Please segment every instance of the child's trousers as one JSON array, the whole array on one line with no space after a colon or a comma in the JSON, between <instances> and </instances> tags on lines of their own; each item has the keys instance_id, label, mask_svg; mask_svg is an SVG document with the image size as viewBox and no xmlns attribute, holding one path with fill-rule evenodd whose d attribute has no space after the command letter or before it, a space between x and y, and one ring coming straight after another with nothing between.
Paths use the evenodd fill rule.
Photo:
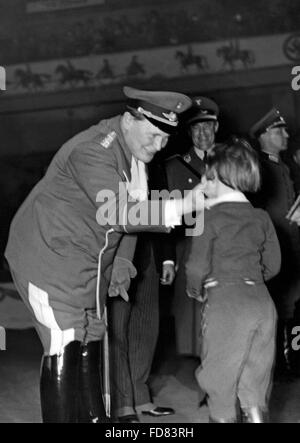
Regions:
<instances>
[{"instance_id":1,"label":"child's trousers","mask_svg":"<svg viewBox=\"0 0 300 443\"><path fill-rule=\"evenodd\" d=\"M236 410L237 398L243 410L255 406L266 410L271 386L272 371L275 354L275 340L277 315L275 307L265 285L261 283L255 284L248 284L241 282L219 282L217 286L208 290L208 298L204 313L202 328L203 340L201 355L202 365L196 370L196 377L200 386L208 395L208 403L211 417L215 419L236 419Z\"/></svg>"}]
</instances>

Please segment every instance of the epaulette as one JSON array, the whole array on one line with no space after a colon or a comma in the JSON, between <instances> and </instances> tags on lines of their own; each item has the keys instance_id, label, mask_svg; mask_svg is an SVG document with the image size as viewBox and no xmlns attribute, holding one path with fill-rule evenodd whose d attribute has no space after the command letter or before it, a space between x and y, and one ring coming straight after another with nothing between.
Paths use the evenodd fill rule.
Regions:
<instances>
[{"instance_id":1,"label":"epaulette","mask_svg":"<svg viewBox=\"0 0 300 443\"><path fill-rule=\"evenodd\" d=\"M106 149L108 149L115 139L117 135L118 134L114 131L111 131L110 133L106 135L102 141L100 142L101 146L102 146Z\"/></svg>"},{"instance_id":2,"label":"epaulette","mask_svg":"<svg viewBox=\"0 0 300 443\"><path fill-rule=\"evenodd\" d=\"M173 155L169 157L164 161L167 162L171 161L175 159L181 158L182 157L178 154L174 154L176 155Z\"/></svg>"}]
</instances>

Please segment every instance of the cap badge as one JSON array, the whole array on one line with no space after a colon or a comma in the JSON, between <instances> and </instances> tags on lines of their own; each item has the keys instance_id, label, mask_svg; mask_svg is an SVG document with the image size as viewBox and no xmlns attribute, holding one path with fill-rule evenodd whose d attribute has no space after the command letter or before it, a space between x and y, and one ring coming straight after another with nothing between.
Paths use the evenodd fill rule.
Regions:
<instances>
[{"instance_id":1,"label":"cap badge","mask_svg":"<svg viewBox=\"0 0 300 443\"><path fill-rule=\"evenodd\" d=\"M201 106L202 102L202 99L197 99L196 102L197 105L200 106Z\"/></svg>"},{"instance_id":2,"label":"cap badge","mask_svg":"<svg viewBox=\"0 0 300 443\"><path fill-rule=\"evenodd\" d=\"M176 107L177 110L180 110L182 108L183 104L182 102L178 102L178 103Z\"/></svg>"},{"instance_id":3,"label":"cap badge","mask_svg":"<svg viewBox=\"0 0 300 443\"><path fill-rule=\"evenodd\" d=\"M167 113L162 113L162 115L170 121L172 122L176 122L177 120L177 116L175 112L170 112L169 114Z\"/></svg>"}]
</instances>

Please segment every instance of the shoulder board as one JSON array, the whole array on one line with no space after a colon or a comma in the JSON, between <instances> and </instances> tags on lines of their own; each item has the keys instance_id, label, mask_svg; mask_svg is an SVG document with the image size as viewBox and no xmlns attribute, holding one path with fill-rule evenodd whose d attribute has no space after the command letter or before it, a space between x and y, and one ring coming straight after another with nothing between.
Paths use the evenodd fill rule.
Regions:
<instances>
[{"instance_id":1,"label":"shoulder board","mask_svg":"<svg viewBox=\"0 0 300 443\"><path fill-rule=\"evenodd\" d=\"M166 159L165 158L165 162L167 162L175 160L180 158L182 157L178 154L174 154L176 155L171 156Z\"/></svg>"},{"instance_id":2,"label":"shoulder board","mask_svg":"<svg viewBox=\"0 0 300 443\"><path fill-rule=\"evenodd\" d=\"M101 146L105 148L106 149L108 149L111 145L115 139L117 135L115 131L112 131L103 138L100 142Z\"/></svg>"}]
</instances>

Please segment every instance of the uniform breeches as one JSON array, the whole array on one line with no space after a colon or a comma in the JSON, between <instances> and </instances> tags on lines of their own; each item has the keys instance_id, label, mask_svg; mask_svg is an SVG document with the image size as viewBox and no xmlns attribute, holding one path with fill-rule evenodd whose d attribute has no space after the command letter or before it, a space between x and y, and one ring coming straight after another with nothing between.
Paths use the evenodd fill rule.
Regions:
<instances>
[{"instance_id":1,"label":"uniform breeches","mask_svg":"<svg viewBox=\"0 0 300 443\"><path fill-rule=\"evenodd\" d=\"M196 370L196 377L200 386L208 395L208 400L211 416L216 419L231 419L236 418L236 405L238 398L243 409L258 406L265 410L267 404L269 392L271 385L271 377L274 359L275 349L276 310L267 290L263 284L251 285L241 284L221 285L210 289L208 298L203 317L203 340L201 356L203 364Z\"/></svg>"},{"instance_id":2,"label":"uniform breeches","mask_svg":"<svg viewBox=\"0 0 300 443\"><path fill-rule=\"evenodd\" d=\"M47 291L43 288L37 286L32 282L28 282L17 273L12 270L12 276L17 289L25 304L32 315L33 323L41 340L44 350L44 354L48 356L60 355L68 344L75 341L87 343L102 340L106 330L104 321L97 318L96 313L96 308L81 307L75 298L73 304L70 303L70 296L67 297L68 303L64 299L64 294L62 290L58 295L57 289L52 290L48 286ZM88 293L87 299L91 298Z\"/></svg>"},{"instance_id":3,"label":"uniform breeches","mask_svg":"<svg viewBox=\"0 0 300 443\"><path fill-rule=\"evenodd\" d=\"M159 287L159 275L156 270L153 260L152 260L146 271L139 275L132 285L130 291L130 303L126 302L120 298L109 300L109 329L111 365L112 393L112 405L116 415L121 416L152 408L151 399L147 383L151 368L159 331L159 301L158 297Z\"/></svg>"}]
</instances>

